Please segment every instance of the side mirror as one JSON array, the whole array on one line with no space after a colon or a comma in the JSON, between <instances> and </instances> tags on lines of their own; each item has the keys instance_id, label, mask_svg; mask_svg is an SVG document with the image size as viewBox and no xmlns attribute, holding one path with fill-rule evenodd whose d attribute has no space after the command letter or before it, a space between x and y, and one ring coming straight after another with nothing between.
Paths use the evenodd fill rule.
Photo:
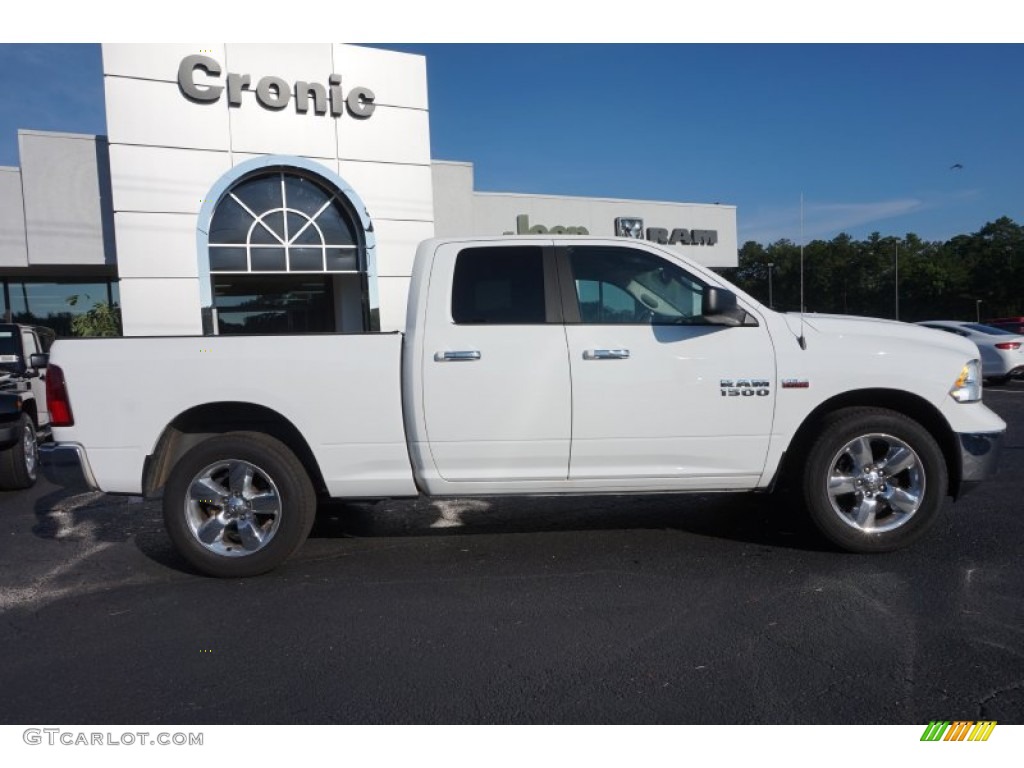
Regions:
<instances>
[{"instance_id":1,"label":"side mirror","mask_svg":"<svg viewBox=\"0 0 1024 768\"><path fill-rule=\"evenodd\" d=\"M29 367L35 369L42 369L48 366L49 355L45 353L34 353L30 355L29 362Z\"/></svg>"},{"instance_id":2,"label":"side mirror","mask_svg":"<svg viewBox=\"0 0 1024 768\"><path fill-rule=\"evenodd\" d=\"M746 312L738 307L735 294L728 290L721 288L708 286L705 290L703 298L703 315L705 319L714 324L730 326L742 325Z\"/></svg>"}]
</instances>

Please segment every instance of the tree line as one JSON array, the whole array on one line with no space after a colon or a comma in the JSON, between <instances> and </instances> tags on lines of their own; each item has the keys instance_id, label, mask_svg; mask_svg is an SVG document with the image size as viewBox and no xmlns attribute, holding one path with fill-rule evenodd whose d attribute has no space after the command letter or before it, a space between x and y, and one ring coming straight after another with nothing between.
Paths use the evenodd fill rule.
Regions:
<instances>
[{"instance_id":1,"label":"tree line","mask_svg":"<svg viewBox=\"0 0 1024 768\"><path fill-rule=\"evenodd\" d=\"M874 233L862 241L843 233L828 241L815 239L804 246L804 307L805 311L896 318L905 321L948 319L970 320L1024 315L1024 228L1005 216L968 235L959 235L945 242L928 242L909 232L903 238ZM764 303L780 311L800 311L800 246L787 239L765 246L749 240L739 251L738 267L722 271L728 279Z\"/></svg>"}]
</instances>

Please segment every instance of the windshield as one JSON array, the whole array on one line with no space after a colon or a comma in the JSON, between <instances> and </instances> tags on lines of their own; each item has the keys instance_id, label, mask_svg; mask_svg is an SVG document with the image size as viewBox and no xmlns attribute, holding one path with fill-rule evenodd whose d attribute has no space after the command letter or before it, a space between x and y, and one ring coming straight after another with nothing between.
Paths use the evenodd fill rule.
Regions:
<instances>
[{"instance_id":1,"label":"windshield","mask_svg":"<svg viewBox=\"0 0 1024 768\"><path fill-rule=\"evenodd\" d=\"M16 336L17 331L15 330L0 328L0 363L9 363L19 361L19 349Z\"/></svg>"}]
</instances>

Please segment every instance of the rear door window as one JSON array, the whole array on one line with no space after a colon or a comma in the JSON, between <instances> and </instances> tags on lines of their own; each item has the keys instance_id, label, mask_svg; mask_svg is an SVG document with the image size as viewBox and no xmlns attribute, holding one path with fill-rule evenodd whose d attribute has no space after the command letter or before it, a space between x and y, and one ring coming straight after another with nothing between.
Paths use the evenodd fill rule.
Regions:
<instances>
[{"instance_id":1,"label":"rear door window","mask_svg":"<svg viewBox=\"0 0 1024 768\"><path fill-rule=\"evenodd\" d=\"M485 247L464 249L457 256L453 279L452 302L452 318L456 324L543 324L546 319L543 248L537 246L517 246L513 247Z\"/></svg>"}]
</instances>

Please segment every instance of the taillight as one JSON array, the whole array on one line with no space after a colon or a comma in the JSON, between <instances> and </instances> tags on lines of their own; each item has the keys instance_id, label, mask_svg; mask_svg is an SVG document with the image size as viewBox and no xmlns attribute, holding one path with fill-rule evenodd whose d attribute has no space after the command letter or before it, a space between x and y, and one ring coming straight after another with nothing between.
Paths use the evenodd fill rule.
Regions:
<instances>
[{"instance_id":1,"label":"taillight","mask_svg":"<svg viewBox=\"0 0 1024 768\"><path fill-rule=\"evenodd\" d=\"M996 343L995 346L997 349L1006 350L1016 350L1020 348L1021 344L1020 342L1003 342L1001 343Z\"/></svg>"},{"instance_id":2,"label":"taillight","mask_svg":"<svg viewBox=\"0 0 1024 768\"><path fill-rule=\"evenodd\" d=\"M74 425L74 419L68 395L63 371L60 367L51 363L46 370L46 389L47 405L51 420L51 425L55 427L69 427Z\"/></svg>"}]
</instances>

